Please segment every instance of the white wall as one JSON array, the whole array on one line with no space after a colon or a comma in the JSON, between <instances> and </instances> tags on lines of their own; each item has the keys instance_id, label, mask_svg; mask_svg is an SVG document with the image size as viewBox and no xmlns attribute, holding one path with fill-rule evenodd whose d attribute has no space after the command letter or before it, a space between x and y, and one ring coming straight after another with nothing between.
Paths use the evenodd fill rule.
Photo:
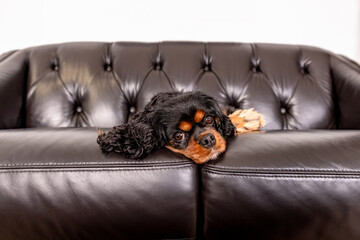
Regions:
<instances>
[{"instance_id":1,"label":"white wall","mask_svg":"<svg viewBox=\"0 0 360 240\"><path fill-rule=\"evenodd\" d=\"M356 0L254 0L250 1L228 0L183 0L179 1L163 0L64 0L60 1L38 0L0 0L0 53L14 49L43 44L73 41L121 41L125 40L136 41L185 40L214 41L265 42L315 45L343 54L360 62L360 1Z\"/></svg>"}]
</instances>

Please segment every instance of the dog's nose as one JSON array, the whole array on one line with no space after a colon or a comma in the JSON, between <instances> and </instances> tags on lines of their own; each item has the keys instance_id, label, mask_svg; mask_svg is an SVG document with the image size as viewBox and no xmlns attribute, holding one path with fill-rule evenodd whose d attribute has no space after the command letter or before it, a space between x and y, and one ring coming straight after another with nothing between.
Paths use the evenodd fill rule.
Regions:
<instances>
[{"instance_id":1,"label":"dog's nose","mask_svg":"<svg viewBox=\"0 0 360 240\"><path fill-rule=\"evenodd\" d=\"M199 142L200 144L201 145L206 148L211 148L216 144L216 140L215 136L211 133L208 133L201 137L201 138Z\"/></svg>"}]
</instances>

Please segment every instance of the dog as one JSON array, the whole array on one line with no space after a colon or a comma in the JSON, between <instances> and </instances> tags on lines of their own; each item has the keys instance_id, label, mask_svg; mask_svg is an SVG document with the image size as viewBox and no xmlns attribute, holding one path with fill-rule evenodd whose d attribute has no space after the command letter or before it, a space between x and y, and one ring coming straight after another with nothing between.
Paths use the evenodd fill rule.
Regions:
<instances>
[{"instance_id":1,"label":"dog","mask_svg":"<svg viewBox=\"0 0 360 240\"><path fill-rule=\"evenodd\" d=\"M195 92L170 92L160 93L154 96L141 112L136 113L128 123L113 127L113 129L107 132L100 131L97 140L101 150L105 153L113 152L120 153L129 158L141 159L160 148L165 147L176 153L181 154L191 159L198 164L202 164L210 160L216 159L221 154L225 152L228 140L237 134L245 132L256 131L262 126L264 126L265 122L262 115L252 109L242 110L236 110L231 107L226 107L222 109L214 98L202 92L197 91Z\"/></svg>"}]
</instances>

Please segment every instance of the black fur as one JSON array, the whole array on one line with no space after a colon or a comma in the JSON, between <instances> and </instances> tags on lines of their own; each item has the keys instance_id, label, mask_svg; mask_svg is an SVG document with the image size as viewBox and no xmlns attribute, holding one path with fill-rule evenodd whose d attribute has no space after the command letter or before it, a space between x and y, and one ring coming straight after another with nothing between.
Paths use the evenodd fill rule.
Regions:
<instances>
[{"instance_id":1,"label":"black fur","mask_svg":"<svg viewBox=\"0 0 360 240\"><path fill-rule=\"evenodd\" d=\"M191 92L185 93L171 92L160 93L153 97L142 112L137 113L128 123L122 125L116 126L111 130L98 136L97 142L104 153L113 152L120 153L129 158L142 158L154 151L165 146L177 130L177 126L180 121L190 121L197 109L202 109L206 112L216 117L215 126L220 133L226 140L234 135L235 128L228 117L222 111L214 98L201 92Z\"/></svg>"}]
</instances>

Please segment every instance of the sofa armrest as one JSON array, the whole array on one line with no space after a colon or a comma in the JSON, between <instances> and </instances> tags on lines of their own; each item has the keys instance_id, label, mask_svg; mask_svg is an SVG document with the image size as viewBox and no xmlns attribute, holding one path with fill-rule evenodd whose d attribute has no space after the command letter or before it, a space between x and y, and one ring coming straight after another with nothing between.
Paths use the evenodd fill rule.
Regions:
<instances>
[{"instance_id":1,"label":"sofa armrest","mask_svg":"<svg viewBox=\"0 0 360 240\"><path fill-rule=\"evenodd\" d=\"M13 128L18 128L24 126L25 93L27 70L27 56L26 51L14 51L2 54L0 57L0 125L0 129Z\"/></svg>"},{"instance_id":2,"label":"sofa armrest","mask_svg":"<svg viewBox=\"0 0 360 240\"><path fill-rule=\"evenodd\" d=\"M336 116L337 118L338 128L343 129L360 129L360 108L357 106L360 102L360 66L353 61L345 57L337 55L332 55L330 60L330 64L333 81L334 85L335 95Z\"/></svg>"}]
</instances>

